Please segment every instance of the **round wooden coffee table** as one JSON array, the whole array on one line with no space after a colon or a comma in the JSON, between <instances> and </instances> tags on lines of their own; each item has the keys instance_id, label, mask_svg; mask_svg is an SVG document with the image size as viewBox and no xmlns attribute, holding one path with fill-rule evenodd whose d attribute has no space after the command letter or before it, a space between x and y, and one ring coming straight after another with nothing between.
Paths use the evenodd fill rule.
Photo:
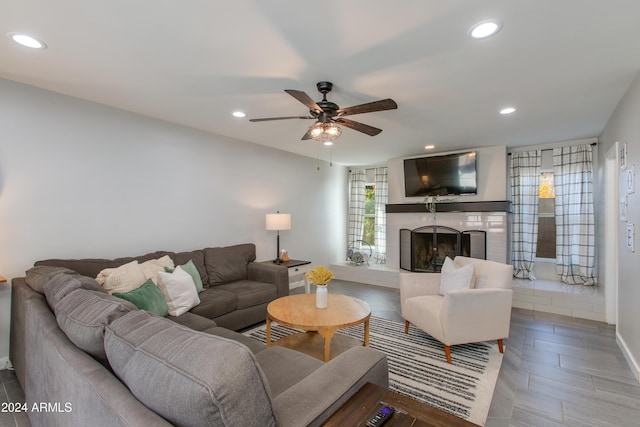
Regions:
<instances>
[{"instance_id":1,"label":"round wooden coffee table","mask_svg":"<svg viewBox=\"0 0 640 427\"><path fill-rule=\"evenodd\" d=\"M266 346L277 345L292 348L318 358L326 362L347 349L357 345L369 346L369 321L371 313L369 305L362 300L344 295L329 294L327 308L320 309L315 307L316 294L301 294L282 297L271 302L267 308L266 331ZM284 337L271 344L271 323L274 321L284 326L305 331ZM360 342L354 339L341 334L334 335L337 330L357 325L364 323L364 342Z\"/></svg>"}]
</instances>

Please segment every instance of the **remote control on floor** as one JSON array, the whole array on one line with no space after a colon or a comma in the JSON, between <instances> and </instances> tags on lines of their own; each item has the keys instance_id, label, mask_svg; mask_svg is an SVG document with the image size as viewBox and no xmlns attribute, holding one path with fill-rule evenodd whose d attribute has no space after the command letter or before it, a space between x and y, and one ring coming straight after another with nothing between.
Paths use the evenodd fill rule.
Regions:
<instances>
[{"instance_id":1,"label":"remote control on floor","mask_svg":"<svg viewBox=\"0 0 640 427\"><path fill-rule=\"evenodd\" d=\"M395 411L394 407L390 405L384 405L372 418L367 421L366 426L371 427L377 427L381 426L392 416Z\"/></svg>"}]
</instances>

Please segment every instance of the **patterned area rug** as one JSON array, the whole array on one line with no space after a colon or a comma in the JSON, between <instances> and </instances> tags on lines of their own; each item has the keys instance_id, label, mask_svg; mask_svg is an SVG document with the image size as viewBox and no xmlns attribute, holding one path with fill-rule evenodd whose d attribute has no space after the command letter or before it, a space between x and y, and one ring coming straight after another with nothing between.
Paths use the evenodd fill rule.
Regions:
<instances>
[{"instance_id":1,"label":"patterned area rug","mask_svg":"<svg viewBox=\"0 0 640 427\"><path fill-rule=\"evenodd\" d=\"M482 343L452 346L452 365L447 364L443 345L412 325L408 334L404 334L404 324L386 319L371 317L370 324L370 347L383 352L387 355L389 367L390 389L453 414L483 427L486 421L502 359L497 344ZM272 341L299 331L272 323ZM337 332L362 340L364 326L360 325ZM265 343L265 325L245 332L244 334Z\"/></svg>"}]
</instances>

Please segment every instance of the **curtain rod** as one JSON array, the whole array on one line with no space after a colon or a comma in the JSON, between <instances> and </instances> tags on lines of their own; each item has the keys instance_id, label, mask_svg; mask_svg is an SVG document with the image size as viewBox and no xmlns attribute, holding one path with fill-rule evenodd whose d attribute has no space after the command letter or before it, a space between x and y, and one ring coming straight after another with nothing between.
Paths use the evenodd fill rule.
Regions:
<instances>
[{"instance_id":1,"label":"curtain rod","mask_svg":"<svg viewBox=\"0 0 640 427\"><path fill-rule=\"evenodd\" d=\"M506 154L509 156L512 155L513 152L520 152L520 150L516 150L514 151L510 151ZM597 146L598 143L596 142L592 142L588 144L592 146ZM568 146L566 147L577 145L584 145L582 144L570 144L566 145L560 145L563 146ZM551 150L554 148L538 148L542 151L547 150ZM527 151L529 150L525 150L523 146L523 150L521 151Z\"/></svg>"}]
</instances>

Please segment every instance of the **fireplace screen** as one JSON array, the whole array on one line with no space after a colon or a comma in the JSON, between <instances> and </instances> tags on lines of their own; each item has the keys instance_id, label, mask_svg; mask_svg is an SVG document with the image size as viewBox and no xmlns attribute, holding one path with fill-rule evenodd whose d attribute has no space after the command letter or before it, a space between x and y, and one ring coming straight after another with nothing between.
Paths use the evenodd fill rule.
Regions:
<instances>
[{"instance_id":1,"label":"fireplace screen","mask_svg":"<svg viewBox=\"0 0 640 427\"><path fill-rule=\"evenodd\" d=\"M459 231L449 227L435 225L422 227L412 230L400 229L400 267L406 270L420 272L439 272L447 256L452 259L459 255L476 258L486 259L486 232L481 230Z\"/></svg>"}]
</instances>

